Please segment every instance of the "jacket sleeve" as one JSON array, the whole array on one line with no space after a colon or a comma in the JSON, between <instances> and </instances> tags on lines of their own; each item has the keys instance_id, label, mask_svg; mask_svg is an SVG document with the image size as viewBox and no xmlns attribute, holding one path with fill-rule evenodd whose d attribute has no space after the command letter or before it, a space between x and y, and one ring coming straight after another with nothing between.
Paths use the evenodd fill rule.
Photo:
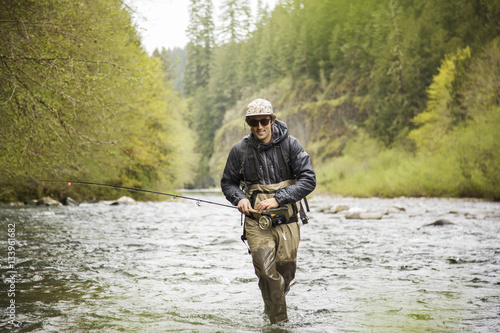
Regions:
<instances>
[{"instance_id":1,"label":"jacket sleeve","mask_svg":"<svg viewBox=\"0 0 500 333\"><path fill-rule=\"evenodd\" d=\"M288 186L277 191L275 198L281 206L287 204L299 201L304 198L314 190L316 186L316 178L309 155L297 139L293 137L290 137L290 161L292 169L296 177L297 181L295 184Z\"/></svg>"},{"instance_id":2,"label":"jacket sleeve","mask_svg":"<svg viewBox=\"0 0 500 333\"><path fill-rule=\"evenodd\" d=\"M240 182L242 181L241 168L241 161L240 163L238 144L231 149L225 166L221 180L221 188L227 200L236 206L241 199L247 198L244 192L240 188Z\"/></svg>"}]
</instances>

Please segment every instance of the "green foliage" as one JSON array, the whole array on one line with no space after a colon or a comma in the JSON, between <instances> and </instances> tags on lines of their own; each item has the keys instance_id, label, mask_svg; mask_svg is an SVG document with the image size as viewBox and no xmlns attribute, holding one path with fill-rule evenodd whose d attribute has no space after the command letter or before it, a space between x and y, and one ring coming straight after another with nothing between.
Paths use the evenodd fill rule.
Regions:
<instances>
[{"instance_id":1,"label":"green foliage","mask_svg":"<svg viewBox=\"0 0 500 333\"><path fill-rule=\"evenodd\" d=\"M132 186L165 187L179 186L185 178L179 177L186 169L182 164L191 160L190 154L178 157L180 151L191 148L192 142L185 137L182 118L179 113L184 106L161 74L159 61L148 56L141 47L137 34L131 23L130 15L119 0L94 0L83 3L63 0L2 2L0 13L0 132L1 198L11 200L55 191L61 195L65 192L53 186L30 184L29 179L68 178L99 182L107 182ZM84 197L92 194L83 190L73 195ZM93 194L102 195L111 192L97 191Z\"/></svg>"},{"instance_id":2,"label":"green foliage","mask_svg":"<svg viewBox=\"0 0 500 333\"><path fill-rule=\"evenodd\" d=\"M443 63L428 90L429 99L426 110L414 117L413 122L420 127L410 132L409 138L414 140L419 148L425 147L428 150L433 151L437 148L436 143L438 143L441 137L453 128L454 122L450 107L453 100L453 84L456 74L456 62L463 62L470 58L470 48L465 48L452 57L446 57Z\"/></svg>"},{"instance_id":3,"label":"green foliage","mask_svg":"<svg viewBox=\"0 0 500 333\"><path fill-rule=\"evenodd\" d=\"M498 38L484 48L482 53L468 61L471 56L469 49L460 50L457 54L446 58L429 89L429 99L427 111L415 117L415 121L423 126L409 133L409 137L417 141L418 150L414 154L401 146L387 149L380 142L362 135L349 142L343 152L343 156L329 161L318 168L318 178L324 190L347 195L366 196L376 195L383 196L433 196L482 197L496 200L500 199L500 99L498 87L498 76L500 69L500 48ZM453 122L451 111L456 108L467 110L467 120L459 122ZM467 65L462 68L466 72L456 76L456 64L466 61ZM457 80L462 81L458 88L455 84Z\"/></svg>"},{"instance_id":4,"label":"green foliage","mask_svg":"<svg viewBox=\"0 0 500 333\"><path fill-rule=\"evenodd\" d=\"M159 58L161 62L165 76L166 82L172 82L173 87L177 91L183 96L185 92L184 87L184 79L186 63L187 61L186 50L176 47L175 48L166 50L165 48L162 48L161 53L157 48L153 52L153 57Z\"/></svg>"},{"instance_id":5,"label":"green foliage","mask_svg":"<svg viewBox=\"0 0 500 333\"><path fill-rule=\"evenodd\" d=\"M279 118L287 121L291 133L306 146L320 174L318 178L322 187L338 193L357 195L466 195L498 197L481 178L481 173L497 180L497 171L482 159L497 161L490 135L494 125L482 122L482 115L488 113L491 119L496 119L492 110L498 105L499 77L496 48L499 32L496 18L500 5L500 0L476 1L427 0L416 2L401 0L335 0L291 0L280 2L272 12L261 15L255 28L246 39L215 46L210 54L209 78L200 85L190 101L191 123L199 134L198 148L206 163L200 170L205 178L209 165L212 179L218 179L229 145L241 139L242 108L254 97L269 97ZM471 141L474 131L485 131L483 143L463 141L466 137ZM459 155L457 146L465 153Z\"/></svg>"}]
</instances>

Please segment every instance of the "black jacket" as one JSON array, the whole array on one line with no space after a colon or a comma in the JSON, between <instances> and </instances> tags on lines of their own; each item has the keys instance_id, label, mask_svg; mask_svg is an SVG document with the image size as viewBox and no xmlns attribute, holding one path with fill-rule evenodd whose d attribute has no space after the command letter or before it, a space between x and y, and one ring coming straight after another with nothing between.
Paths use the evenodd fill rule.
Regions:
<instances>
[{"instance_id":1,"label":"black jacket","mask_svg":"<svg viewBox=\"0 0 500 333\"><path fill-rule=\"evenodd\" d=\"M269 144L263 144L254 139L252 135L247 136L231 148L221 180L221 188L225 196L233 205L237 205L240 200L247 197L240 187L243 183L252 184L251 170L249 164L248 149L253 149L256 162L258 175L257 184L275 184L284 181L280 167L278 157L279 150L274 148L279 145L288 169L289 178L298 180L295 184L288 186L277 191L275 198L281 206L301 200L313 191L316 185L316 177L308 154L297 139L288 135L288 129L286 123L276 120L273 126L273 136Z\"/></svg>"}]
</instances>

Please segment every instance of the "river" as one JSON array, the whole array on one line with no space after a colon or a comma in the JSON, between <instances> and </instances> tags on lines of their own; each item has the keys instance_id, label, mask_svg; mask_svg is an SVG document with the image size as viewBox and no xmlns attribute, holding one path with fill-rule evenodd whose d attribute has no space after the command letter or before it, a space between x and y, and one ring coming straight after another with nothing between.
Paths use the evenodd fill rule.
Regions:
<instances>
[{"instance_id":1,"label":"river","mask_svg":"<svg viewBox=\"0 0 500 333\"><path fill-rule=\"evenodd\" d=\"M143 202L132 205L110 206L107 202L81 204L75 207L0 207L1 230L2 276L1 294L2 318L0 329L27 332L494 332L500 331L500 203L474 200L414 198L366 199L314 196L311 200L310 224L302 227L296 279L287 297L290 322L282 326L271 326L263 315L263 305L248 251L241 241L240 214L234 209L177 199L160 202ZM333 213L324 209L347 204L351 210L386 210L395 204L405 211L387 214L377 220L345 219L345 212ZM192 193L202 199L226 203L223 197L215 193ZM447 219L455 224L439 227L422 227L439 219Z\"/></svg>"}]
</instances>

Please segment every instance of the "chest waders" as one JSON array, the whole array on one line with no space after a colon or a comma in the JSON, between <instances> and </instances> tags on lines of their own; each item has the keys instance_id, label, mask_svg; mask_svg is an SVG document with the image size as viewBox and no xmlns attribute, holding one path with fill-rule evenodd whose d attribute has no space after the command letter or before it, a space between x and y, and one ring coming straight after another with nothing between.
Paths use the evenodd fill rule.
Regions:
<instances>
[{"instance_id":1,"label":"chest waders","mask_svg":"<svg viewBox=\"0 0 500 333\"><path fill-rule=\"evenodd\" d=\"M265 306L265 311L272 323L284 322L288 320L285 296L290 288L290 284L295 276L297 252L300 240L300 226L298 222L298 214L301 210L300 201L282 207L276 216L266 215L264 211L260 217L255 214L245 217L242 240L248 242L249 250L251 254L255 272L259 280L259 286ZM284 161L280 146L275 145L283 181L276 184L258 184L257 163L254 150L248 147L247 153L252 181L247 187L245 192L251 203L252 207L256 207L261 201L274 197L279 189L295 184L296 180L288 176L288 169ZM261 216L270 216L270 227L264 228L260 222ZM301 220L307 224L307 217Z\"/></svg>"},{"instance_id":2,"label":"chest waders","mask_svg":"<svg viewBox=\"0 0 500 333\"><path fill-rule=\"evenodd\" d=\"M245 158L241 156L241 168L246 188L244 188L245 193L250 201L252 207L256 207L260 201L273 197L278 190L284 187L294 184L296 181L288 170L281 145L275 145L276 154L278 159L281 175L285 181L277 184L265 185L258 184L258 163L255 155L255 151L250 146L249 141L247 141L246 157L248 158L251 180L251 185L246 186L247 183L245 177L244 166ZM298 222L298 213L303 225L308 224L309 219L305 212L310 212L308 203L306 198L304 198L304 206L301 201L294 204L288 204L284 207L280 207L261 212L259 215L253 214L253 217L257 219L260 227L264 229L268 229L277 225ZM241 238L244 244L247 239L245 229L243 226L243 233ZM248 252L252 253L249 247Z\"/></svg>"}]
</instances>

